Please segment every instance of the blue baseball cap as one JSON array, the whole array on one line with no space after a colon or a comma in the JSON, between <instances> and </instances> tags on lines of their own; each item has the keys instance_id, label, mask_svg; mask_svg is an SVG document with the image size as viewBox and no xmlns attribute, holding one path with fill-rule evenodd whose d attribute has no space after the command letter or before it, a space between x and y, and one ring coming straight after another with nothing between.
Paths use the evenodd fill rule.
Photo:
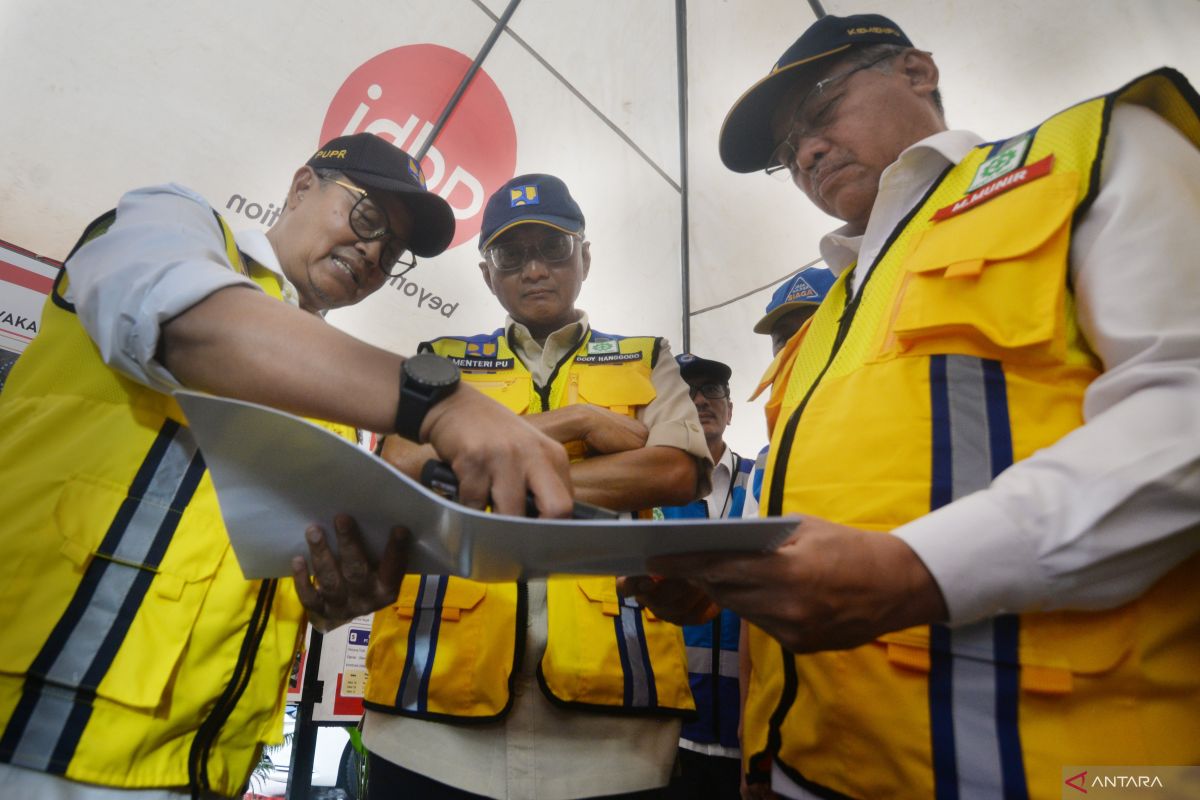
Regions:
<instances>
[{"instance_id":1,"label":"blue baseball cap","mask_svg":"<svg viewBox=\"0 0 1200 800\"><path fill-rule=\"evenodd\" d=\"M835 281L833 274L826 268L813 266L801 270L776 289L765 309L765 314L755 325L753 329L755 333L770 334L772 328L778 319L793 310L802 307L816 307L823 301Z\"/></svg>"},{"instance_id":2,"label":"blue baseball cap","mask_svg":"<svg viewBox=\"0 0 1200 800\"><path fill-rule=\"evenodd\" d=\"M490 196L485 207L479 241L479 251L484 251L496 237L518 224L538 223L572 234L582 234L585 224L584 215L563 181L555 176L535 173L518 176L511 179Z\"/></svg>"},{"instance_id":3,"label":"blue baseball cap","mask_svg":"<svg viewBox=\"0 0 1200 800\"><path fill-rule=\"evenodd\" d=\"M731 367L721 362L702 358L690 353L682 353L675 356L680 369L680 373L686 382L693 378L703 376L714 378L716 383L727 385L732 373Z\"/></svg>"},{"instance_id":4,"label":"blue baseball cap","mask_svg":"<svg viewBox=\"0 0 1200 800\"><path fill-rule=\"evenodd\" d=\"M852 47L877 44L891 44L912 47L912 43L895 22L883 16L875 14L859 14L842 17L827 15L817 20L785 51L771 68L767 76L756 83L739 98L728 113L719 136L719 149L722 162L734 172L745 173L766 169L775 146L771 125L772 116L784 95L798 83L814 81L828 57L840 54Z\"/></svg>"}]
</instances>

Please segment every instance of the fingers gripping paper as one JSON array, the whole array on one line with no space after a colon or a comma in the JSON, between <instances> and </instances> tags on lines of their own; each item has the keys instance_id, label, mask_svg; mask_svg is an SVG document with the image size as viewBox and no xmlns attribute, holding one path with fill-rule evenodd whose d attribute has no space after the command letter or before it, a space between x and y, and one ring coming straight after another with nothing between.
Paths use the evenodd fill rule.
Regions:
<instances>
[{"instance_id":1,"label":"fingers gripping paper","mask_svg":"<svg viewBox=\"0 0 1200 800\"><path fill-rule=\"evenodd\" d=\"M294 415L251 403L179 390L175 396L184 411L208 467L233 548L246 579L290 576L292 556L308 554L303 531L314 522L329 530L335 513L347 513L356 518L372 556L381 556L392 526L402 525L411 531L408 571L416 573L456 575L482 581L509 581L562 573L607 575L642 574L649 556L704 551L762 551L778 547L796 524L795 518L731 520L549 520L486 514L446 500L359 447Z\"/></svg>"}]
</instances>

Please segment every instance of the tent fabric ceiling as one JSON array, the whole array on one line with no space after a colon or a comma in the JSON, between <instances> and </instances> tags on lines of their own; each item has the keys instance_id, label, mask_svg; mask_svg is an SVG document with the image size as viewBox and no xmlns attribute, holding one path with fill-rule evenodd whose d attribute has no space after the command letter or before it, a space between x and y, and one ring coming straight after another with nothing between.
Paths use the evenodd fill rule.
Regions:
<instances>
[{"instance_id":1,"label":"tent fabric ceiling","mask_svg":"<svg viewBox=\"0 0 1200 800\"><path fill-rule=\"evenodd\" d=\"M801 0L702 0L686 3L686 145L681 154L676 4L635 0L521 0L463 99L478 108L489 81L502 97L500 111L450 113L444 134L450 142L455 124L479 127L454 141L474 143L483 155L460 143L444 154L447 172L459 165L472 176L509 157L515 172L552 172L565 177L587 214L594 264L580 300L600 330L664 334L678 346L684 337L682 212L687 208L688 334L692 350L734 366L734 398L746 398L770 357L767 339L751 332L774 283L816 257L818 238L837 223L811 207L793 186L726 171L716 155L716 136L727 109L815 17ZM309 0L164 4L141 0L106 5L70 0L12 0L0 6L0 89L8 111L1 120L0 238L53 258L62 258L83 226L131 186L173 179L199 190L237 225L263 225L246 210L278 205L291 172L315 149L337 103L369 106L362 126L383 115L405 124L409 110L388 103L416 94L431 72L372 76L382 96L344 97L350 74L392 49L428 44L460 53L461 71L446 82L445 96L426 98L414 121L431 126L509 4L506 0L381 0L332 7ZM950 124L996 138L1024 129L1067 104L1114 88L1139 73L1166 63L1200 83L1200 3L1195 0L988 0L824 0L829 14L875 11L893 17L918 45L935 53ZM490 329L503 317L477 273L478 254L472 237L359 306L330 314L330 322L383 347L409 353L421 338ZM758 409L738 401L729 439L744 455L756 452L766 436ZM515 130L515 153L494 153L505 124ZM416 151L422 135L418 124L404 146Z\"/></svg>"}]
</instances>

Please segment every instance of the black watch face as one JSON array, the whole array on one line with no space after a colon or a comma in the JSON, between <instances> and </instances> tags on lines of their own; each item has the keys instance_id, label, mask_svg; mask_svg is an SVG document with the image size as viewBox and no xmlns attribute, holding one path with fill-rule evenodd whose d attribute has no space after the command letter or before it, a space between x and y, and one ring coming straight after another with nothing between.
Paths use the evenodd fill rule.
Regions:
<instances>
[{"instance_id":1,"label":"black watch face","mask_svg":"<svg viewBox=\"0 0 1200 800\"><path fill-rule=\"evenodd\" d=\"M459 372L457 367L447 359L428 353L413 356L405 361L405 369L408 375L418 383L433 387L454 385L459 379Z\"/></svg>"}]
</instances>

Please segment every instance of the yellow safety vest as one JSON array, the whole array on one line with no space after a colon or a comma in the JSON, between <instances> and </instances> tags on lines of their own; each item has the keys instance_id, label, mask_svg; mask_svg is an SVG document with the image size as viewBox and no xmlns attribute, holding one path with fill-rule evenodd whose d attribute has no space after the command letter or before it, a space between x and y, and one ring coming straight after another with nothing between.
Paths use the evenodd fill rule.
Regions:
<instances>
[{"instance_id":1,"label":"yellow safety vest","mask_svg":"<svg viewBox=\"0 0 1200 800\"><path fill-rule=\"evenodd\" d=\"M1067 269L1071 230L1096 195L1104 137L1114 102L1135 102L1156 110L1200 147L1197 95L1177 72L1161 69L1115 92L1060 112L1033 131L1022 165L981 186L970 185L1015 141L979 147L943 176L890 237L855 299L847 296L849 270L840 277L793 355L772 441L762 505L771 516L799 511L868 530L888 531L970 492L987 487L998 473L1081 426L1083 393L1102 367L1080 335ZM925 626L899 631L852 650L793 656L758 628L749 636L753 669L745 722L747 769L759 777L772 759L789 778L818 795L864 798L1060 798L1066 765L1200 764L1200 560L1193 558L1166 575L1139 598L1114 610L1003 615L962 627Z\"/></svg>"},{"instance_id":2,"label":"yellow safety vest","mask_svg":"<svg viewBox=\"0 0 1200 800\"><path fill-rule=\"evenodd\" d=\"M129 788L190 786L232 796L245 785L263 744L280 741L284 692L304 615L290 582L244 580L230 547L208 474L177 402L106 367L66 297L68 274L62 270L44 307L41 331L14 366L0 400L0 514L7 535L0 539L0 602L6 625L0 655L0 761L92 783ZM215 214L214 235L223 235L228 262L278 300L280 289L276 276L257 264L244 265L228 226ZM108 212L89 227L75 249L111 226L116 212Z\"/></svg>"},{"instance_id":3,"label":"yellow safety vest","mask_svg":"<svg viewBox=\"0 0 1200 800\"><path fill-rule=\"evenodd\" d=\"M455 577L406 575L396 604L375 614L367 657L368 679L364 705L374 710L429 719L495 720L504 716L512 704L511 683L523 657L527 611L526 586L522 583L480 583ZM547 579L548 641L536 674L543 691L552 702L567 707L615 709L630 713L691 715L694 707L687 681L686 655L680 629L655 617L631 598L618 598L614 578L559 575ZM618 337L591 331L556 368L546 386L537 386L500 331L467 339L443 338L420 346L451 359L461 368L463 380L519 414L539 413L575 403L589 403L632 416L656 396L650 375L659 341L646 337ZM573 443L567 450L583 457L582 443Z\"/></svg>"}]
</instances>

